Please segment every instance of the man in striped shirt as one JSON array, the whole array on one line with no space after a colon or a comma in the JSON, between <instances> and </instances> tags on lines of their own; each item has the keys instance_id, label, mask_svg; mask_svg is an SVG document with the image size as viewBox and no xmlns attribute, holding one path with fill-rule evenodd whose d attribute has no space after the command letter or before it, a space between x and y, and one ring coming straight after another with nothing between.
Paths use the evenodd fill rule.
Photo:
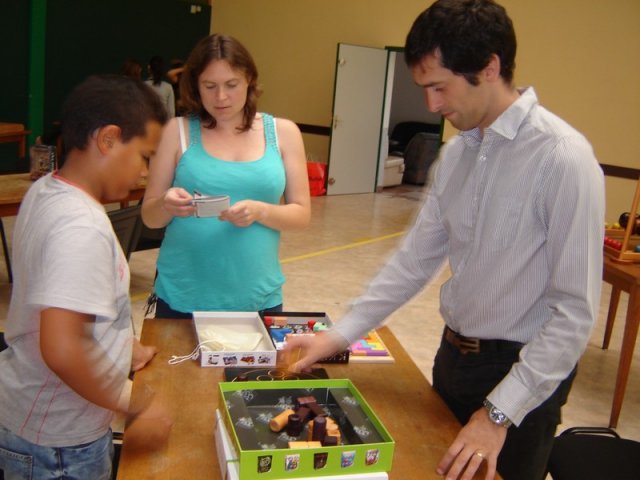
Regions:
<instances>
[{"instance_id":1,"label":"man in striped shirt","mask_svg":"<svg viewBox=\"0 0 640 480\"><path fill-rule=\"evenodd\" d=\"M543 479L556 428L574 377L576 364L585 348L598 312L601 284L604 207L604 177L589 143L579 132L540 105L533 88L518 89L512 84L517 39L505 9L490 0L438 0L416 19L406 40L405 57L417 85L423 89L428 110L441 113L461 133L443 146L430 189L416 221L400 247L338 325L326 335L292 341L287 348L304 347L307 353L292 369L299 369L345 346L377 325L421 290L448 260L452 275L440 290L441 310L446 326L433 369L433 385L464 426L437 468L447 479L470 478L483 462L487 461L487 480L494 477L496 470L507 480Z\"/></svg>"}]
</instances>

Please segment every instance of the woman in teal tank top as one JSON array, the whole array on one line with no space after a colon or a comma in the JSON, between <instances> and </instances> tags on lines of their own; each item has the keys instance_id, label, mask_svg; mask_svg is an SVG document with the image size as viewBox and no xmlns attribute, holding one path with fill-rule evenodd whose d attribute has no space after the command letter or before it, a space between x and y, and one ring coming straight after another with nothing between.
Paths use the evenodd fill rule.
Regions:
<instances>
[{"instance_id":1,"label":"woman in teal tank top","mask_svg":"<svg viewBox=\"0 0 640 480\"><path fill-rule=\"evenodd\" d=\"M166 127L158 150L151 160L149 178L142 209L143 221L151 228L166 227L165 236L159 253L155 289L158 300L156 315L169 318L190 318L192 311L257 311L281 308L284 278L279 263L280 231L287 229L301 228L309 224L310 202L304 148L300 131L293 122L257 112L257 69L248 51L233 37L214 34L200 41L190 55L181 78L180 90L187 116L172 119ZM198 194L228 196L230 206L215 216L195 216L194 196Z\"/></svg>"}]
</instances>

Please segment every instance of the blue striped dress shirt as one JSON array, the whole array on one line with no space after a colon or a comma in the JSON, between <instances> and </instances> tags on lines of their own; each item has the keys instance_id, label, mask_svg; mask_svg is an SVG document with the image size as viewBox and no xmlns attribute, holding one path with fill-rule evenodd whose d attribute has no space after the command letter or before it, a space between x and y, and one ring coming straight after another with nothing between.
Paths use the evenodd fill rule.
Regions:
<instances>
[{"instance_id":1,"label":"blue striped dress shirt","mask_svg":"<svg viewBox=\"0 0 640 480\"><path fill-rule=\"evenodd\" d=\"M533 88L529 88L483 132L477 129L463 132L443 147L430 190L413 226L394 255L375 277L364 294L353 302L351 309L333 331L349 342L377 325L422 289L448 260L452 274L440 291L440 311L448 327L465 336L487 339L503 339L525 343L519 361L487 398L518 425L525 415L547 399L572 370L583 352L598 314L601 286L604 221L604 184L603 173L587 140L572 127L540 105Z\"/></svg>"}]
</instances>

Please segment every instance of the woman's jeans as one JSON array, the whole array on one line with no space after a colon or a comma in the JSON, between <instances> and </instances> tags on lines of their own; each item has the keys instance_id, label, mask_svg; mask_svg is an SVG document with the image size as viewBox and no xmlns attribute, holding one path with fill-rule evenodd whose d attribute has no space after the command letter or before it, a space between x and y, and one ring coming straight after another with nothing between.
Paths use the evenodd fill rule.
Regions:
<instances>
[{"instance_id":1,"label":"woman's jeans","mask_svg":"<svg viewBox=\"0 0 640 480\"><path fill-rule=\"evenodd\" d=\"M158 297L155 309L155 318L182 319L192 319L193 317L192 313L181 312L172 309L170 305L162 299ZM258 313L275 312L282 312L282 303L280 305L268 308L261 311Z\"/></svg>"},{"instance_id":2,"label":"woman's jeans","mask_svg":"<svg viewBox=\"0 0 640 480\"><path fill-rule=\"evenodd\" d=\"M4 471L4 480L110 480L112 472L112 462L114 450L111 430L95 441L90 443L74 446L56 448L37 445L29 442L0 426L0 471Z\"/></svg>"}]
</instances>

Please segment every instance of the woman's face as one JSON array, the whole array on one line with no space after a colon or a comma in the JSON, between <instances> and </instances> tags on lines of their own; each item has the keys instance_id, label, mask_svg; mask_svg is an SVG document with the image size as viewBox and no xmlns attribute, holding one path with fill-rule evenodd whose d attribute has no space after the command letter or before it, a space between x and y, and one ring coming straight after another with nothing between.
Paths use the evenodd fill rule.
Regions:
<instances>
[{"instance_id":1,"label":"woman's face","mask_svg":"<svg viewBox=\"0 0 640 480\"><path fill-rule=\"evenodd\" d=\"M210 63L199 76L198 85L201 100L206 111L214 117L217 122L242 121L244 108L247 99L248 81L243 71L234 68L225 60L217 60Z\"/></svg>"}]
</instances>

